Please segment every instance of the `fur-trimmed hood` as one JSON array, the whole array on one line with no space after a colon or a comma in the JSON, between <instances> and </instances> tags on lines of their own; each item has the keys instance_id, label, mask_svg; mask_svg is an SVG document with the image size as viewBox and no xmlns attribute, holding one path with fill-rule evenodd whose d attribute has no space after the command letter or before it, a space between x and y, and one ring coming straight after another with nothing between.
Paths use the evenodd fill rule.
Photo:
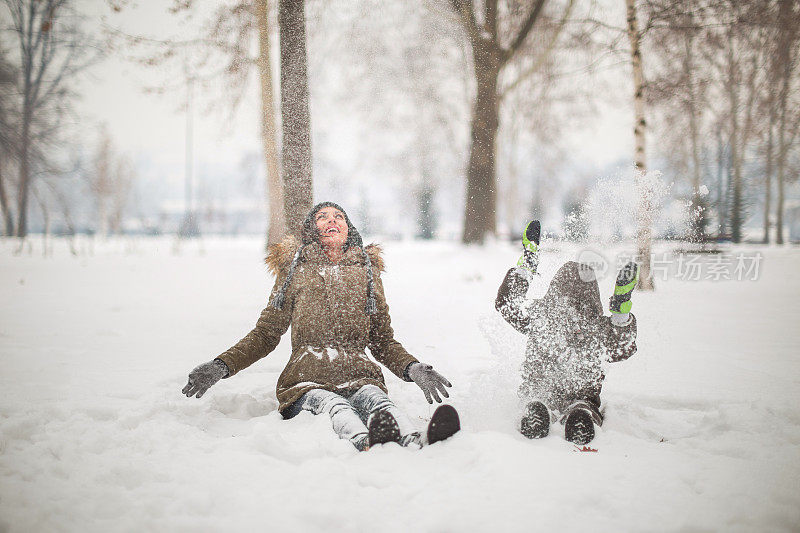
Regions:
<instances>
[{"instance_id":1,"label":"fur-trimmed hood","mask_svg":"<svg viewBox=\"0 0 800 533\"><path fill-rule=\"evenodd\" d=\"M272 274L276 277L287 272L294 256L300 246L299 240L291 235L287 235L282 241L269 246L268 253L264 261ZM385 263L382 256L382 246L373 243L363 248L369 256L373 268L378 272L385 272ZM318 243L315 242L305 248L302 261L325 262L327 258ZM364 264L364 257L356 247L350 247L345 253L342 259L342 264Z\"/></svg>"}]
</instances>

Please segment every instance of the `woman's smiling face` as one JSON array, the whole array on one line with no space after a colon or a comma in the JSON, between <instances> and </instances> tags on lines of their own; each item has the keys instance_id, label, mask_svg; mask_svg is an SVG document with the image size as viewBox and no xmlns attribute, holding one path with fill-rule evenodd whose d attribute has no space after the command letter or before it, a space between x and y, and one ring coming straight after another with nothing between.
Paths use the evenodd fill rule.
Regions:
<instances>
[{"instance_id":1,"label":"woman's smiling face","mask_svg":"<svg viewBox=\"0 0 800 533\"><path fill-rule=\"evenodd\" d=\"M348 238L349 229L344 214L339 210L333 207L326 207L319 210L315 215L315 221L317 229L319 233L319 242L323 247L336 246L342 247Z\"/></svg>"}]
</instances>

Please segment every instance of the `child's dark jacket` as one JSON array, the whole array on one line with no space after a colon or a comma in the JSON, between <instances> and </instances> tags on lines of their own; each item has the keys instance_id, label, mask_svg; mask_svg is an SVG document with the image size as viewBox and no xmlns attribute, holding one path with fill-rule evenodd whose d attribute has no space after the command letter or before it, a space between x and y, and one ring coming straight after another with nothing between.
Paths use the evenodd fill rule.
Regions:
<instances>
[{"instance_id":1,"label":"child's dark jacket","mask_svg":"<svg viewBox=\"0 0 800 533\"><path fill-rule=\"evenodd\" d=\"M613 326L609 317L604 315L594 271L588 266L574 262L568 262L560 268L552 280L544 298L529 300L525 297L529 287L529 277L520 267L509 270L498 291L495 306L508 323L529 337L522 372L524 378L519 393L524 400L543 400L551 409L562 411L575 400L586 400L598 404L604 376L601 365L602 360L613 362L625 360L636 352L636 318L631 314L631 320L626 326Z\"/></svg>"}]
</instances>

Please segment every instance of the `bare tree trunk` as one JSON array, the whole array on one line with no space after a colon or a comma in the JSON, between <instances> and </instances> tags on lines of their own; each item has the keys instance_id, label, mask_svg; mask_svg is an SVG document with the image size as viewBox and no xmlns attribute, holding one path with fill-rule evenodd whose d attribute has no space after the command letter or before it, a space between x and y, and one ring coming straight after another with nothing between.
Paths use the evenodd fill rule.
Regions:
<instances>
[{"instance_id":1,"label":"bare tree trunk","mask_svg":"<svg viewBox=\"0 0 800 533\"><path fill-rule=\"evenodd\" d=\"M14 227L13 216L7 195L3 179L2 168L2 163L0 163L0 209L3 213L4 227L4 236L11 237L14 235Z\"/></svg>"},{"instance_id":2,"label":"bare tree trunk","mask_svg":"<svg viewBox=\"0 0 800 533\"><path fill-rule=\"evenodd\" d=\"M501 41L507 41L498 37L498 0L484 0L482 22L478 22L473 1L451 0L451 4L458 14L470 41L477 92L472 111L470 156L467 171L467 195L464 214L463 243L482 242L486 234L496 234L496 207L497 201L496 178L496 142L499 123L499 106L498 81L501 70L517 53L539 18L546 0L535 0L515 36L511 34L508 47L501 46ZM544 55L539 58L544 62Z\"/></svg>"},{"instance_id":3,"label":"bare tree trunk","mask_svg":"<svg viewBox=\"0 0 800 533\"><path fill-rule=\"evenodd\" d=\"M104 240L108 238L109 231L108 222L107 198L102 194L98 199L98 219L97 236Z\"/></svg>"},{"instance_id":4,"label":"bare tree trunk","mask_svg":"<svg viewBox=\"0 0 800 533\"><path fill-rule=\"evenodd\" d=\"M69 236L69 243L70 251L73 256L77 256L78 252L75 244L76 236L75 226L71 216L68 203L62 202L61 205L64 221L67 227L67 232Z\"/></svg>"},{"instance_id":5,"label":"bare tree trunk","mask_svg":"<svg viewBox=\"0 0 800 533\"><path fill-rule=\"evenodd\" d=\"M786 111L785 106L785 102L782 102L781 115L779 122L778 133L778 150L777 173L777 190L776 213L776 244L784 244L783 220L784 202L784 187L786 167L786 156L787 148L785 140L785 117ZM788 79L784 81L788 84Z\"/></svg>"},{"instance_id":6,"label":"bare tree trunk","mask_svg":"<svg viewBox=\"0 0 800 533\"><path fill-rule=\"evenodd\" d=\"M117 199L118 190L113 191L115 195L111 200L111 214L109 218L109 229L110 233L117 236L123 234L123 227L124 203L121 203L121 199ZM125 186L118 182L117 187Z\"/></svg>"},{"instance_id":7,"label":"bare tree trunk","mask_svg":"<svg viewBox=\"0 0 800 533\"><path fill-rule=\"evenodd\" d=\"M737 151L738 158L737 163L737 168L735 172L737 176L738 191L734 189L735 205L737 204L736 197L738 193L739 232L741 241L742 235L742 228L746 221L746 210L742 197L744 184L743 182L742 169L744 156L747 152L747 148L754 131L754 113L756 106L756 99L758 95L758 88L757 79L760 69L757 54L753 53L750 58L750 66L748 78L745 87L747 91L747 96L744 106L744 123L739 136L739 147ZM737 101L738 99L738 89L737 91Z\"/></svg>"},{"instance_id":8,"label":"bare tree trunk","mask_svg":"<svg viewBox=\"0 0 800 533\"><path fill-rule=\"evenodd\" d=\"M718 234L726 233L727 225L727 215L725 178L726 157L722 134L722 125L718 123L716 132L717 146L717 211L719 227L718 228Z\"/></svg>"},{"instance_id":9,"label":"bare tree trunk","mask_svg":"<svg viewBox=\"0 0 800 533\"><path fill-rule=\"evenodd\" d=\"M652 209L649 186L646 180L646 125L644 101L644 82L639 33L635 0L626 0L627 16L627 31L631 49L631 56L634 86L634 100L635 122L634 130L635 148L635 159L637 189L640 196L637 217L637 250L640 267L640 274L639 289L644 290L654 290L654 285L651 272L652 220Z\"/></svg>"},{"instance_id":10,"label":"bare tree trunk","mask_svg":"<svg viewBox=\"0 0 800 533\"><path fill-rule=\"evenodd\" d=\"M739 146L739 123L738 118L739 98L738 75L738 65L735 56L735 41L733 37L733 28L728 30L728 81L727 86L729 102L730 138L731 163L733 172L733 194L731 210L731 225L732 239L734 243L740 243L742 238L742 219L741 160Z\"/></svg>"},{"instance_id":11,"label":"bare tree trunk","mask_svg":"<svg viewBox=\"0 0 800 533\"><path fill-rule=\"evenodd\" d=\"M696 88L694 84L694 40L692 32L687 32L685 40L685 45L686 59L684 63L685 72L688 81L689 99L688 101L689 115L690 138L692 161L692 191L696 195L700 187L701 175L701 169L699 149L698 112L697 107Z\"/></svg>"},{"instance_id":12,"label":"bare tree trunk","mask_svg":"<svg viewBox=\"0 0 800 533\"><path fill-rule=\"evenodd\" d=\"M287 232L299 237L303 220L313 205L313 191L311 139L304 8L304 0L279 0L279 15L281 74L282 161L284 185L284 206L287 228Z\"/></svg>"},{"instance_id":13,"label":"bare tree trunk","mask_svg":"<svg viewBox=\"0 0 800 533\"><path fill-rule=\"evenodd\" d=\"M771 181L773 170L773 140L774 114L772 111L772 105L770 102L770 108L768 128L768 134L766 150L765 180L764 201L764 219L763 223L764 233L763 240L764 244L770 244L770 219L771 197Z\"/></svg>"},{"instance_id":14,"label":"bare tree trunk","mask_svg":"<svg viewBox=\"0 0 800 533\"><path fill-rule=\"evenodd\" d=\"M695 85L695 51L693 27L694 23L692 12L688 11L688 29L684 35L685 58L684 63L684 74L687 80L688 92L688 99L687 103L689 119L690 145L692 161L691 194L691 203L690 208L691 218L690 237L692 241L702 243L706 241L705 228L707 219L704 212L707 204L700 193L701 179L700 145L699 138L697 92Z\"/></svg>"},{"instance_id":15,"label":"bare tree trunk","mask_svg":"<svg viewBox=\"0 0 800 533\"><path fill-rule=\"evenodd\" d=\"M284 205L284 188L279 169L276 125L270 52L270 39L268 9L268 0L256 0L255 3L259 37L259 56L257 60L261 88L262 134L263 154L267 176L265 181L267 201L270 214L269 224L266 241L267 245L279 242L286 232Z\"/></svg>"},{"instance_id":16,"label":"bare tree trunk","mask_svg":"<svg viewBox=\"0 0 800 533\"><path fill-rule=\"evenodd\" d=\"M516 150L518 146L519 132L516 122L512 117L512 122L507 129L508 135L506 141L509 148L507 156L507 185L501 201L506 207L506 224L511 235L520 230L516 227L520 224L519 215L520 192L519 191L519 169L516 158Z\"/></svg>"},{"instance_id":17,"label":"bare tree trunk","mask_svg":"<svg viewBox=\"0 0 800 533\"><path fill-rule=\"evenodd\" d=\"M30 163L29 159L30 143L30 123L31 117L29 111L25 110L23 113L23 119L22 132L20 140L19 167L18 207L17 237L24 239L27 234L27 211L28 197L30 186Z\"/></svg>"},{"instance_id":18,"label":"bare tree trunk","mask_svg":"<svg viewBox=\"0 0 800 533\"><path fill-rule=\"evenodd\" d=\"M779 10L779 24L781 36L779 40L779 65L781 69L781 84L779 92L778 156L777 167L777 192L776 215L776 243L784 244L783 218L784 210L784 187L788 146L786 135L788 98L792 73L792 63L790 55L790 47L795 39L796 31L792 19L793 9L792 0L781 0Z\"/></svg>"},{"instance_id":19,"label":"bare tree trunk","mask_svg":"<svg viewBox=\"0 0 800 533\"><path fill-rule=\"evenodd\" d=\"M34 52L34 44L42 40L41 32L36 36L35 22L38 5L32 1L27 7L27 27L20 32L23 81L22 104L22 129L19 141L19 162L18 209L17 236L23 240L27 234L27 221L28 199L31 183L30 161L31 141L31 123L33 119L34 94ZM46 59L42 54L40 60Z\"/></svg>"},{"instance_id":20,"label":"bare tree trunk","mask_svg":"<svg viewBox=\"0 0 800 533\"><path fill-rule=\"evenodd\" d=\"M437 187L436 180L432 177L431 164L432 155L423 113L416 115L415 151L417 155L418 182L414 184L412 192L416 202L417 216L418 238L428 240L434 237L436 229L436 213L435 202ZM415 91L415 104L419 110L425 110L427 103L420 93Z\"/></svg>"},{"instance_id":21,"label":"bare tree trunk","mask_svg":"<svg viewBox=\"0 0 800 533\"><path fill-rule=\"evenodd\" d=\"M784 197L784 187L785 165L783 161L779 161L778 169L777 184L776 220L776 244L784 244L783 227Z\"/></svg>"},{"instance_id":22,"label":"bare tree trunk","mask_svg":"<svg viewBox=\"0 0 800 533\"><path fill-rule=\"evenodd\" d=\"M73 256L77 256L78 252L75 243L76 234L75 225L71 213L70 204L61 190L49 183L48 184L57 204L61 211L64 222L67 228L67 233L69 236L69 243L70 251Z\"/></svg>"},{"instance_id":23,"label":"bare tree trunk","mask_svg":"<svg viewBox=\"0 0 800 533\"><path fill-rule=\"evenodd\" d=\"M496 205L497 199L495 169L495 148L497 132L499 126L497 85L500 68L498 55L489 43L482 43L482 47L473 45L473 51L477 91L472 114L470 158L467 173L467 192L462 242L467 243L483 242L485 235L496 233Z\"/></svg>"},{"instance_id":24,"label":"bare tree trunk","mask_svg":"<svg viewBox=\"0 0 800 533\"><path fill-rule=\"evenodd\" d=\"M34 187L33 191L33 195L42 212L44 223L43 242L43 256L47 258L48 252L48 242L50 231L50 216L48 207L38 191Z\"/></svg>"}]
</instances>

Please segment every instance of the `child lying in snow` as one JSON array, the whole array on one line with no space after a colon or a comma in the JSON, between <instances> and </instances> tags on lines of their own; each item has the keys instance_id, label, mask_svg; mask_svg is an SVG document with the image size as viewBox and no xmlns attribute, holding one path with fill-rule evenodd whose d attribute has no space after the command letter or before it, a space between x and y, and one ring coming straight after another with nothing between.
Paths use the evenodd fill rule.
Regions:
<instances>
[{"instance_id":1,"label":"child lying in snow","mask_svg":"<svg viewBox=\"0 0 800 533\"><path fill-rule=\"evenodd\" d=\"M524 253L516 267L509 270L498 291L495 307L509 324L529 337L519 393L527 405L519 427L522 434L529 438L541 438L547 435L552 421L559 418L564 423L566 440L579 444L587 444L595 436L594 424L602 425L603 418L600 409L600 394L604 377L601 365L603 359L613 362L625 360L636 352L636 319L630 312L631 306L630 295L638 279L638 266L633 261L621 269L617 278L615 291L610 301L611 317L604 316L595 273L590 266L570 261L563 265L554 276L544 297L528 301L526 294L537 267L540 226L538 221L532 221L526 228L523 238Z\"/></svg>"},{"instance_id":2,"label":"child lying in snow","mask_svg":"<svg viewBox=\"0 0 800 533\"><path fill-rule=\"evenodd\" d=\"M235 345L212 361L200 365L191 372L182 393L199 398L220 379L232 376L270 353L291 324L292 355L276 383L280 414L289 419L304 411L329 415L334 429L340 438L349 440L358 450L365 450L375 444L394 441L406 446L428 444L447 438L460 429L458 415L452 406L440 406L433 415L425 436L417 432L409 419L389 398L381 369L366 356L365 350L403 380L416 383L423 391L429 403L441 402L440 394L447 398L451 383L429 365L421 363L395 340L380 275L384 265L378 246L363 246L361 237L342 207L330 202L323 202L312 208L303 224L300 243L290 236L272 247L266 261L277 277L269 305L263 310L255 328Z\"/></svg>"}]
</instances>

